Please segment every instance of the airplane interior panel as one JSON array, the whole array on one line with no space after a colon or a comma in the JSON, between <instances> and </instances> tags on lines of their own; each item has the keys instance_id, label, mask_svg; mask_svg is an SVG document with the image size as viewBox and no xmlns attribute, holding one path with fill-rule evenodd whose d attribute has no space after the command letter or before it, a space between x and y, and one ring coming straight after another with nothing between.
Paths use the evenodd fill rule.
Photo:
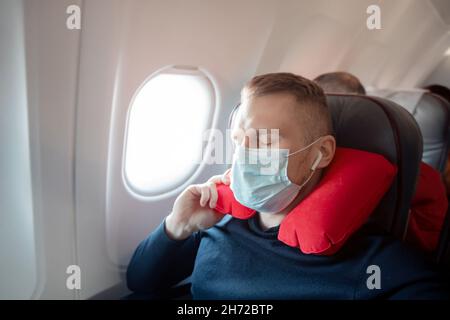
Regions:
<instances>
[{"instance_id":1,"label":"airplane interior panel","mask_svg":"<svg viewBox=\"0 0 450 320\"><path fill-rule=\"evenodd\" d=\"M0 300L130 300L134 299L241 300L294 300L449 299L450 253L448 201L450 193L450 2L445 0L213 0L0 0Z\"/></svg>"}]
</instances>

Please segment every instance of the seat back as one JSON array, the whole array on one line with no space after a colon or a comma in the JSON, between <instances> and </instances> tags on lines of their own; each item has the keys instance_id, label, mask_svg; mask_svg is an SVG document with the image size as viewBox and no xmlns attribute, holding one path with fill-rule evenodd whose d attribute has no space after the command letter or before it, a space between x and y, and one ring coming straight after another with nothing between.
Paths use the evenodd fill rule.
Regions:
<instances>
[{"instance_id":1,"label":"seat back","mask_svg":"<svg viewBox=\"0 0 450 320\"><path fill-rule=\"evenodd\" d=\"M384 90L371 92L372 94L386 98L395 102L410 112L416 120L420 128L423 138L423 150L422 161L428 164L442 173L444 173L447 157L449 141L450 107L446 101L440 97L433 94L425 90L419 89L413 89L411 90Z\"/></svg>"}]
</instances>

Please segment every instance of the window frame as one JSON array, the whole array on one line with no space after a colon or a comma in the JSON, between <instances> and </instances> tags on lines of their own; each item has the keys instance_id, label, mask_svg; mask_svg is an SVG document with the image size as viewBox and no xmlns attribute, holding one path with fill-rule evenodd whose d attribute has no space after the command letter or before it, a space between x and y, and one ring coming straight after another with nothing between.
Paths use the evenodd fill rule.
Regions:
<instances>
[{"instance_id":1,"label":"window frame","mask_svg":"<svg viewBox=\"0 0 450 320\"><path fill-rule=\"evenodd\" d=\"M128 138L130 123L130 117L135 100L143 88L153 79L162 74L190 75L204 78L209 89L211 98L210 105L210 111L206 120L205 131L216 128L219 105L219 91L218 93L216 82L210 73L204 69L200 67L180 65L173 65L164 67L149 75L139 86L134 92L132 97L128 105L127 110L123 141L122 157L121 162L121 171L122 181L128 193L139 200L146 201L152 201L164 199L176 195L197 178L206 164L205 158L201 159L200 163L193 165L186 174L187 179L184 179L179 182L175 183L173 187L151 191L146 191L136 188L127 176L126 169L126 161ZM212 134L210 134L207 140L206 146L202 145L202 154L208 154L212 146L211 144Z\"/></svg>"}]
</instances>

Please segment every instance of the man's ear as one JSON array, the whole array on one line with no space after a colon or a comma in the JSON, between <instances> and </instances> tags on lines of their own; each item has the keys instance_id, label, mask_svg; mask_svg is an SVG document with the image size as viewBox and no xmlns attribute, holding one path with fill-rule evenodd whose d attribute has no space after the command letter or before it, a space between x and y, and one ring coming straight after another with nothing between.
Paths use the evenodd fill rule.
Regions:
<instances>
[{"instance_id":1,"label":"man's ear","mask_svg":"<svg viewBox=\"0 0 450 320\"><path fill-rule=\"evenodd\" d=\"M333 135L328 135L323 137L320 145L319 149L322 154L322 158L320 162L317 167L317 169L322 169L328 166L331 162L334 156L336 148L336 141Z\"/></svg>"}]
</instances>

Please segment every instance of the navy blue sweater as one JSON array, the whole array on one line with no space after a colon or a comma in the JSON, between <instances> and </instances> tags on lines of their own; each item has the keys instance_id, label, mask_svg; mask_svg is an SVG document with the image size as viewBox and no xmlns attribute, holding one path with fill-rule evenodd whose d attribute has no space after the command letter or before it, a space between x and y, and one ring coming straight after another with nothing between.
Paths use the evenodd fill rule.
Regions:
<instances>
[{"instance_id":1,"label":"navy blue sweater","mask_svg":"<svg viewBox=\"0 0 450 320\"><path fill-rule=\"evenodd\" d=\"M448 298L448 292L443 281L419 252L387 235L382 235L372 227L365 226L352 236L339 252L331 256L305 255L297 248L289 247L277 239L278 226L262 231L256 215L248 220L239 220L227 215L215 226L207 230L197 232L186 239L179 241L170 239L166 234L164 221L137 248L132 258L127 271L127 281L129 289L135 292L157 295L191 275L191 291L193 299L367 299L380 298L403 299L433 299ZM379 267L381 289L367 287L368 278L374 273L368 266L375 265ZM373 276L368 282L373 283Z\"/></svg>"}]
</instances>

